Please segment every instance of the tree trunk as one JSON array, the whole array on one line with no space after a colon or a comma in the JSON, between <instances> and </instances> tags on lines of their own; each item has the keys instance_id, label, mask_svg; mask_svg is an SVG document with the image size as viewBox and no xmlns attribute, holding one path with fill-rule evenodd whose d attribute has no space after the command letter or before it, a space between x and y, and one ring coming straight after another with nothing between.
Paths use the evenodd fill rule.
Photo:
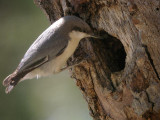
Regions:
<instances>
[{"instance_id":1,"label":"tree trunk","mask_svg":"<svg viewBox=\"0 0 160 120\"><path fill-rule=\"evenodd\" d=\"M78 16L88 23L95 33L102 37L102 39L95 39L83 40L74 55L67 63L72 65L73 61L84 60L78 65L71 69L72 77L76 79L77 85L81 90L89 106L90 114L94 120L160 120L160 47L159 49L160 42L160 0L35 0L35 3L41 7L46 13L51 23L63 16L70 15Z\"/></svg>"}]
</instances>

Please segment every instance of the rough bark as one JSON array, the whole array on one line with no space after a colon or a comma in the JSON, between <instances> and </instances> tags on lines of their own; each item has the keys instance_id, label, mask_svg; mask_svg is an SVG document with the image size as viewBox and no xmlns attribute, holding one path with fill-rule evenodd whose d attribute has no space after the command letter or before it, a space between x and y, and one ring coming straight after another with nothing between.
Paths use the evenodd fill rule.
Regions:
<instances>
[{"instance_id":1,"label":"rough bark","mask_svg":"<svg viewBox=\"0 0 160 120\"><path fill-rule=\"evenodd\" d=\"M74 55L69 61L68 64L72 64L73 61L81 60L87 58L77 66L72 69L72 77L76 79L77 85L81 90L88 104L91 116L96 120L160 120L160 47L159 49L160 41L160 0L35 0L36 4L40 6L46 13L51 23L63 16L70 15L74 15L80 17L89 24L95 33L103 37L103 39L95 39L85 40L81 42L80 46Z\"/></svg>"}]
</instances>

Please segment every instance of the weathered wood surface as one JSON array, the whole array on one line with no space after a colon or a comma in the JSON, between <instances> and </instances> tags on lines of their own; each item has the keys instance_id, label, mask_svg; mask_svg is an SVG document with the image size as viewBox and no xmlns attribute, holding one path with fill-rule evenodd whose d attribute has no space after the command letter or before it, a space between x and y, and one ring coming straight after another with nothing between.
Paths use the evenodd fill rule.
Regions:
<instances>
[{"instance_id":1,"label":"weathered wood surface","mask_svg":"<svg viewBox=\"0 0 160 120\"><path fill-rule=\"evenodd\" d=\"M80 46L72 58L69 63L76 59L84 59L85 56L90 56L80 64L72 69L72 77L76 79L77 85L81 90L89 106L91 116L96 120L160 120L160 47L159 49L160 41L160 0L35 0L35 3L43 9L52 23L59 18L66 15L74 15L80 17L90 25L96 35L97 34L103 36L103 39L96 40L96 39L82 41Z\"/></svg>"}]
</instances>

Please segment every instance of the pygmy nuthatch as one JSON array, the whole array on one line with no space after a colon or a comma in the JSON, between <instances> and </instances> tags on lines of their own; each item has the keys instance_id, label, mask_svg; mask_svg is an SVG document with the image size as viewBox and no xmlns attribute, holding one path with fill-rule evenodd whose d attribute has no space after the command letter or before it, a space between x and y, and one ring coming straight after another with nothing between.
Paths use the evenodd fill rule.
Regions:
<instances>
[{"instance_id":1,"label":"pygmy nuthatch","mask_svg":"<svg viewBox=\"0 0 160 120\"><path fill-rule=\"evenodd\" d=\"M88 37L93 37L91 34L91 30L88 24L79 18L74 16L66 16L62 18L61 18L55 22L40 35L30 47L25 54L23 58L15 71L11 74L3 81L3 85L6 86L6 93L9 93L14 87L17 83L23 80L27 79L31 79L37 76L39 77L51 75L50 74L61 72L64 68L69 57L71 57L76 49L81 39Z\"/></svg>"}]
</instances>

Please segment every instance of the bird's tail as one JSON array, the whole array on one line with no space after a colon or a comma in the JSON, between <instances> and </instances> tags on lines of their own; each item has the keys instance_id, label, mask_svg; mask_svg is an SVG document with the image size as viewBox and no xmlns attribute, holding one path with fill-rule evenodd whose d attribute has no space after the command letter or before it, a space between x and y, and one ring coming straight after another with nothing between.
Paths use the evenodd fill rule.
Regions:
<instances>
[{"instance_id":1,"label":"bird's tail","mask_svg":"<svg viewBox=\"0 0 160 120\"><path fill-rule=\"evenodd\" d=\"M3 82L3 86L7 87L6 88L5 93L6 91L6 94L10 93L13 89L15 86L15 84L16 86L19 81L20 81L21 77L19 77L19 74L18 76L17 71L14 72L5 78Z\"/></svg>"}]
</instances>

